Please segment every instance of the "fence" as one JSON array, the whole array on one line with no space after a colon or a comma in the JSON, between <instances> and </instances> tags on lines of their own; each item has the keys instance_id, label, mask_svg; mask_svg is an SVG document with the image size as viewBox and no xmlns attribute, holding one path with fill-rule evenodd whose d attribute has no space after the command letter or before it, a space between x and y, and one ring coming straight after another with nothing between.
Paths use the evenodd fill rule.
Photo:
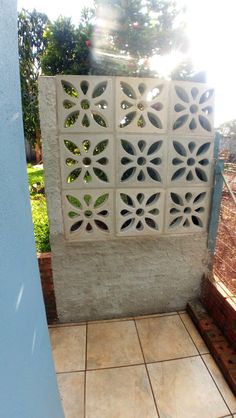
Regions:
<instances>
[{"instance_id":1,"label":"fence","mask_svg":"<svg viewBox=\"0 0 236 418\"><path fill-rule=\"evenodd\" d=\"M224 178L224 184L221 203L220 217L214 261L214 273L220 281L224 283L228 289L236 297L236 201L235 197L236 189L236 151L234 145L236 141L235 139L228 139L227 144L227 148L225 145L226 141L224 141L224 146L220 153L221 158L225 160L223 176Z\"/></svg>"}]
</instances>

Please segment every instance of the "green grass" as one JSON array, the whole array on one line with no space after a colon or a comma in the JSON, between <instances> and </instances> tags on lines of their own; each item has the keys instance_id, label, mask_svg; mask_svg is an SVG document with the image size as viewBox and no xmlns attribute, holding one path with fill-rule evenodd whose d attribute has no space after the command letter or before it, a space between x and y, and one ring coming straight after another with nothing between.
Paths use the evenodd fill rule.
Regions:
<instances>
[{"instance_id":1,"label":"green grass","mask_svg":"<svg viewBox=\"0 0 236 418\"><path fill-rule=\"evenodd\" d=\"M29 185L32 186L33 184L40 183L43 187L44 185L44 170L39 168L34 168L33 166L29 165L28 164L27 169Z\"/></svg>"},{"instance_id":2,"label":"green grass","mask_svg":"<svg viewBox=\"0 0 236 418\"><path fill-rule=\"evenodd\" d=\"M49 228L47 211L46 200L44 192L44 172L42 168L35 168L29 164L27 167L30 195L32 214L34 228L34 232L37 252L46 252L50 251L49 232ZM37 192L40 191L40 193Z\"/></svg>"}]
</instances>

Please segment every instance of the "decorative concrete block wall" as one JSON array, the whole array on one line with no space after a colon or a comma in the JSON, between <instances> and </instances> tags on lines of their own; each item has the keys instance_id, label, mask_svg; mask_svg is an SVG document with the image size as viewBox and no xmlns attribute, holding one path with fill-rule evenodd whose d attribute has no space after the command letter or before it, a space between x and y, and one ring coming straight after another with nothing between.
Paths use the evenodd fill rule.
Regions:
<instances>
[{"instance_id":1,"label":"decorative concrete block wall","mask_svg":"<svg viewBox=\"0 0 236 418\"><path fill-rule=\"evenodd\" d=\"M202 274L206 271L208 258L206 245L214 167L213 153L214 141L213 117L214 111L214 91L204 84L184 82L169 82L164 80L122 77L72 76L42 77L40 81L40 106L46 191L50 224L54 281L59 319L63 321L104 318L158 312L185 308L186 301L198 294Z\"/></svg>"}]
</instances>

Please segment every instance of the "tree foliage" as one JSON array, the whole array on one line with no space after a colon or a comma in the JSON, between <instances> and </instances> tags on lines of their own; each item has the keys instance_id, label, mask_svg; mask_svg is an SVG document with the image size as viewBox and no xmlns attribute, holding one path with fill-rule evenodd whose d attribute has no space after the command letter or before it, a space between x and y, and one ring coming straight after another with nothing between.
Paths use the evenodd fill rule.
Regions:
<instances>
[{"instance_id":1,"label":"tree foliage","mask_svg":"<svg viewBox=\"0 0 236 418\"><path fill-rule=\"evenodd\" d=\"M41 71L41 57L45 49L47 42L44 33L49 21L47 16L34 10L31 13L23 9L18 16L18 34L19 52L20 74L21 83L22 101L23 114L24 132L25 136L29 142L33 145L40 139L38 101L38 77Z\"/></svg>"},{"instance_id":2,"label":"tree foliage","mask_svg":"<svg viewBox=\"0 0 236 418\"><path fill-rule=\"evenodd\" d=\"M80 24L77 28L73 25L70 18L61 17L49 25L45 35L47 39L47 47L42 59L42 67L44 75L67 74L89 74L91 66L90 53L90 39L92 31L92 24L91 22L93 11L89 9L84 9L81 16Z\"/></svg>"},{"instance_id":3,"label":"tree foliage","mask_svg":"<svg viewBox=\"0 0 236 418\"><path fill-rule=\"evenodd\" d=\"M188 46L187 38L184 25L181 21L181 17L183 10L179 9L174 1L170 0L96 0L95 4L96 10L96 20L93 33L93 43L95 56L93 72L98 73L118 75L122 74L135 75L152 75L149 66L149 59L154 55L161 55L168 54L174 51L185 52Z\"/></svg>"}]
</instances>

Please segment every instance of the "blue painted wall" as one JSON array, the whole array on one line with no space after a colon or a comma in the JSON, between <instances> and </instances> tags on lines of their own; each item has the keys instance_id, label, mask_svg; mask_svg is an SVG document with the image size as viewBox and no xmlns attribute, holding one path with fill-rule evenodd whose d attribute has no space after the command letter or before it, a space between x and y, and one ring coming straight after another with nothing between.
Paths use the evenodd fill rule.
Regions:
<instances>
[{"instance_id":1,"label":"blue painted wall","mask_svg":"<svg viewBox=\"0 0 236 418\"><path fill-rule=\"evenodd\" d=\"M0 0L0 152L0 418L64 418L58 394L54 369L52 359L38 271L32 225L26 173L20 100L20 93L17 46L17 23L16 0Z\"/></svg>"}]
</instances>

